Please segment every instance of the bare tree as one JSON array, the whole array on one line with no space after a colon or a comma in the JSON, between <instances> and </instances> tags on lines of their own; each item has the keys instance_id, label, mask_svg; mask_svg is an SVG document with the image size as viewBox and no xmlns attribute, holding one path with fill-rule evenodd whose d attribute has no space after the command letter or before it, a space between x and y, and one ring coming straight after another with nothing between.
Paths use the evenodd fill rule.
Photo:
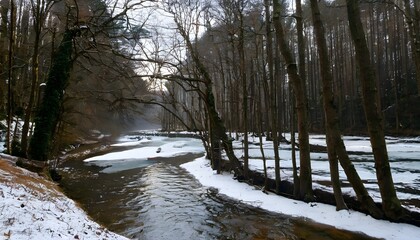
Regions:
<instances>
[{"instance_id":1,"label":"bare tree","mask_svg":"<svg viewBox=\"0 0 420 240\"><path fill-rule=\"evenodd\" d=\"M21 149L22 152L20 154L26 157L27 153L26 154L28 143L28 134L32 115L36 97L37 89L39 82L39 60L41 41L41 35L48 12L50 8L54 2L46 2L42 0L31 0L31 6L33 18L33 23L34 39L32 56L31 77L31 85L28 102L26 106L24 119L24 123L22 128Z\"/></svg>"},{"instance_id":2,"label":"bare tree","mask_svg":"<svg viewBox=\"0 0 420 240\"><path fill-rule=\"evenodd\" d=\"M337 210L347 209L347 207L342 196L339 178L338 163L338 159L340 159L341 164L346 173L351 184L352 184L358 198L364 208L370 212L374 216L380 218L381 214L372 199L368 194L361 180L349 158L346 152L345 146L341 137L341 132L339 128L339 117L337 112L336 101L332 89L332 83L333 77L331 71L331 64L328 55L328 51L325 37L325 33L323 23L321 19L321 15L317 1L311 0L312 15L319 56L320 56L320 65L323 93L323 100L325 119L326 134L328 154L330 165L331 180L333 187Z\"/></svg>"},{"instance_id":3,"label":"bare tree","mask_svg":"<svg viewBox=\"0 0 420 240\"><path fill-rule=\"evenodd\" d=\"M280 174L280 165L279 146L278 129L278 125L279 119L277 118L276 95L275 87L277 82L274 76L274 52L272 28L270 6L270 0L264 0L265 11L266 33L266 51L267 65L268 71L266 71L266 80L263 82L264 86L264 90L267 100L268 111L270 118L268 119L270 124L269 131L267 132L271 132L271 137L273 141L273 146L275 166L275 176L276 188L275 190L278 194L280 191L280 185L281 181Z\"/></svg>"},{"instance_id":4,"label":"bare tree","mask_svg":"<svg viewBox=\"0 0 420 240\"><path fill-rule=\"evenodd\" d=\"M420 95L420 38L418 37L420 34L420 5L417 0L410 1L412 0L403 0L404 6L405 15L409 33L411 38L410 45L411 43L411 49L414 61L416 68L417 90L418 95Z\"/></svg>"},{"instance_id":5,"label":"bare tree","mask_svg":"<svg viewBox=\"0 0 420 240\"><path fill-rule=\"evenodd\" d=\"M178 33L185 43L185 47L190 57L195 69L195 73L198 78L196 81L201 83L203 87L202 92L200 96L205 104L207 110L208 116L212 131L216 139L221 142L223 148L230 162L232 170L234 170L237 177L239 178L243 178L243 170L241 164L233 151L232 140L227 135L225 125L218 112L215 105L215 97L213 91L213 80L192 42L190 37L191 19L196 21L196 16L201 13L202 8L198 2L191 2L185 5L181 2L173 1L165 2L165 10L172 15Z\"/></svg>"},{"instance_id":6,"label":"bare tree","mask_svg":"<svg viewBox=\"0 0 420 240\"><path fill-rule=\"evenodd\" d=\"M308 201L313 199L312 184L311 168L308 125L307 110L307 104L305 82L303 81L298 73L297 65L290 49L284 35L283 25L281 21L281 16L282 8L278 0L273 0L273 21L276 32L277 42L286 64L288 76L292 84L296 100L299 136L300 162L300 197Z\"/></svg>"},{"instance_id":7,"label":"bare tree","mask_svg":"<svg viewBox=\"0 0 420 240\"><path fill-rule=\"evenodd\" d=\"M403 212L400 201L397 197L391 172L385 139L381 109L379 109L378 94L376 83L375 71L370 59L370 52L367 45L360 14L360 9L358 1L347 0L347 10L350 29L356 52L357 63L360 70L360 79L362 87L363 104L371 143L375 161L376 173L382 199L382 206L386 216L392 219L398 219L402 216Z\"/></svg>"},{"instance_id":8,"label":"bare tree","mask_svg":"<svg viewBox=\"0 0 420 240\"><path fill-rule=\"evenodd\" d=\"M12 155L12 133L11 135L12 130L13 110L13 89L12 87L14 83L13 74L13 59L14 51L15 33L16 13L15 0L10 0L10 6L9 4L10 11L9 34L9 39L8 62L8 83L7 116L7 133L6 140L7 152Z\"/></svg>"}]
</instances>

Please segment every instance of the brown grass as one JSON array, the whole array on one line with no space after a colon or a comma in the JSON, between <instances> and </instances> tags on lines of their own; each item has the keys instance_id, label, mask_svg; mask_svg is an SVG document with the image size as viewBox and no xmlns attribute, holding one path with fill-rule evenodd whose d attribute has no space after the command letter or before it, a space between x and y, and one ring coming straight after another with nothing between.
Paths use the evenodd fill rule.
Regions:
<instances>
[{"instance_id":1,"label":"brown grass","mask_svg":"<svg viewBox=\"0 0 420 240\"><path fill-rule=\"evenodd\" d=\"M35 173L29 171L25 169L18 167L13 161L0 158L0 183L3 184L15 186L21 185L23 187L30 190L31 192L42 195L49 195L52 197L59 197L59 194L56 192L60 192L60 190L56 184Z\"/></svg>"}]
</instances>

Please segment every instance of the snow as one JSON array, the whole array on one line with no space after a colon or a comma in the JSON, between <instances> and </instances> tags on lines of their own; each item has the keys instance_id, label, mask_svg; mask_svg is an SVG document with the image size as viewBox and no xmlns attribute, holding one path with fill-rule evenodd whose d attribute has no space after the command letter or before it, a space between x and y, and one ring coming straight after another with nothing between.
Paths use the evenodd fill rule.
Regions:
<instances>
[{"instance_id":1,"label":"snow","mask_svg":"<svg viewBox=\"0 0 420 240\"><path fill-rule=\"evenodd\" d=\"M39 239L82 239L86 240L91 239L100 239L119 240L128 239L124 237L111 232L90 219L87 215L75 202L68 198L62 193L50 182L43 179L36 174L25 170L12 167L12 163L7 160L0 159L0 233L5 239L16 240Z\"/></svg>"},{"instance_id":2,"label":"snow","mask_svg":"<svg viewBox=\"0 0 420 240\"><path fill-rule=\"evenodd\" d=\"M104 155L97 156L83 160L85 162L115 161L136 160L144 160L151 159L159 157L171 157L183 155L190 153L200 153L205 152L200 140L195 139L191 139L177 138L179 140L166 142L170 138L164 137L153 137L152 141L151 138L144 140L128 142L118 143L113 146L131 146L140 145L143 143L151 142L153 141L154 145L152 146L146 146L123 151L109 153Z\"/></svg>"},{"instance_id":3,"label":"snow","mask_svg":"<svg viewBox=\"0 0 420 240\"><path fill-rule=\"evenodd\" d=\"M59 238L72 239L77 235L79 239L125 239L120 236L109 232L89 219L86 215L73 201L68 199L61 193L48 186L44 186L42 182L37 182L34 186L47 191L35 191L13 179L12 175L0 168L0 234L6 234L6 239L55 239ZM353 211L336 211L334 206L317 203L306 203L271 194L266 194L252 186L234 180L232 174L226 173L218 175L210 168L208 160L200 158L180 166L184 168L197 178L203 186L217 188L220 193L245 203L271 211L297 217L306 218L341 229L365 233L370 236L392 240L407 239L416 239L420 234L420 228L411 225L392 223L388 221L374 219L361 213ZM171 157L185 155L189 153L204 153L204 148L200 140L189 138L171 138L159 136L136 138L126 136L122 138L114 146L134 147L133 149L110 153L86 159L85 163L104 167L105 173L140 167L158 157ZM420 173L420 138L392 138L388 137L387 141L393 176L395 183L402 188L420 189ZM375 201L380 201L374 168L374 164L368 138L360 137L350 137L344 136L344 140L348 150L358 153L350 153L350 158L354 160L354 164L362 179L367 180L366 186ZM321 180L329 180L327 153L311 153L314 187L330 190L328 186L323 185ZM280 150L282 180L291 180L291 150L289 145L282 144ZM250 169L262 171L262 161L257 138L249 138L255 144L250 144ZM273 146L271 142L263 141L270 176L274 176ZM325 145L325 135L311 135L311 144ZM419 193L406 193L398 192L398 196L402 199L420 199ZM234 141L235 155L239 156L243 154L241 141ZM352 188L343 188L343 193L354 194ZM34 174L25 171L24 174L33 178L40 178ZM406 205L408 209L420 211L418 207ZM341 180L346 181L344 172L340 169ZM299 165L299 155L297 151L297 160Z\"/></svg>"},{"instance_id":4,"label":"snow","mask_svg":"<svg viewBox=\"0 0 420 240\"><path fill-rule=\"evenodd\" d=\"M387 146L393 178L395 184L397 188L397 195L402 200L408 200L413 199L420 200L420 193L398 191L401 189L420 189L420 141L419 137L409 138L399 138L387 137ZM376 181L376 176L372 151L370 145L369 138L357 136L342 136L350 157L360 177L367 182L366 187L375 201L381 202L379 191ZM327 153L317 153L311 152L311 158L312 176L315 188L321 188L328 191L333 191L330 187L321 184L330 181L328 157ZM280 156L281 176L282 180L293 181L292 172L291 149L290 145L282 143L280 147ZM259 146L259 139L250 137L249 140L251 143L249 153L250 157L249 164L250 169L263 172L263 163ZM274 161L273 143L263 138L263 146L265 150L265 155L267 160L268 176L274 178ZM310 135L310 143L325 146L325 135ZM235 154L239 156L243 155L242 147L242 143L234 140ZM340 179L344 182L348 182L343 170L340 166ZM420 212L420 208L406 204L405 207L411 210ZM352 188L344 188L345 192L351 195L356 196ZM297 166L299 166L299 151L296 152L297 162ZM290 134L285 134L286 139L290 139Z\"/></svg>"},{"instance_id":5,"label":"snow","mask_svg":"<svg viewBox=\"0 0 420 240\"><path fill-rule=\"evenodd\" d=\"M184 168L197 178L203 186L217 188L221 193L245 203L268 210L297 217L307 218L317 222L333 226L351 231L362 232L373 237L388 239L416 239L420 234L420 228L406 224L399 224L381 220L376 220L369 216L352 210L348 211L336 211L334 206L318 203L306 203L271 194L266 194L252 186L233 180L233 176L228 173L217 175L210 167L208 161L202 158L193 161L180 166ZM104 155L84 160L94 164L123 162L128 160L137 161L152 159L156 157L168 157L177 156L191 152L199 153L204 151L200 141L196 139L188 139L176 138L167 143L167 138L153 136L148 144L153 144L130 150ZM420 168L419 159L420 146L418 139L387 138L388 148L393 170L394 179L397 184L418 189L420 182L418 172ZM368 182L367 187L371 195L376 201L380 201L380 196L376 182L373 159L370 146L369 139L364 137L346 137L342 137L349 151L358 152L349 154L361 177ZM319 184L321 180L330 180L327 153L311 153L314 187L330 190L330 187ZM282 144L280 149L282 172L282 180L291 180L291 152L290 145ZM250 144L250 168L262 172L262 160L257 138L250 138L250 141L255 144ZM271 142L263 141L265 154L268 159L269 175L274 176L273 146ZM311 143L325 146L325 135L311 135ZM420 199L419 194L398 192L401 199ZM243 154L241 141L234 141L235 155L239 156ZM354 195L352 188L343 188L343 192ZM346 182L344 173L341 168L341 179ZM125 139L125 144L135 144ZM416 210L415 206L404 206ZM297 151L297 160L299 165L299 155ZM159 147L161 152L156 152ZM134 166L138 167L138 163Z\"/></svg>"},{"instance_id":6,"label":"snow","mask_svg":"<svg viewBox=\"0 0 420 240\"><path fill-rule=\"evenodd\" d=\"M210 167L208 160L203 157L191 162L180 165L191 173L203 186L217 188L220 193L238 200L267 210L297 217L301 217L310 219L320 223L331 225L337 228L352 231L362 232L373 237L382 238L390 240L415 239L420 235L420 228L416 227L412 225L392 223L388 221L374 219L361 213L350 210L348 211L336 211L334 206L318 203L306 203L276 195L270 193L266 194L252 186L234 180L232 174L226 173L218 175Z\"/></svg>"},{"instance_id":7,"label":"snow","mask_svg":"<svg viewBox=\"0 0 420 240\"><path fill-rule=\"evenodd\" d=\"M113 145L114 146L139 146L138 148L110 153L90 158L83 160L88 164L105 168L100 172L107 173L111 173L135 168L144 167L152 163L155 158L166 158L185 155L192 153L204 153L204 148L201 141L197 139L185 138L171 138L159 136L152 136L154 137L140 138L142 139L133 141L132 137L124 137L118 140L121 142Z\"/></svg>"}]
</instances>

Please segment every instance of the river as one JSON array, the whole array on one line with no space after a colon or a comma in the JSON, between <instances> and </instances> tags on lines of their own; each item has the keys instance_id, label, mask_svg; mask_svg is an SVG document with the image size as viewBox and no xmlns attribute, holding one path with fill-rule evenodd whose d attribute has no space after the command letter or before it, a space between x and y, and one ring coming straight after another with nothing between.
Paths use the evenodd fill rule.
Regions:
<instances>
[{"instance_id":1,"label":"river","mask_svg":"<svg viewBox=\"0 0 420 240\"><path fill-rule=\"evenodd\" d=\"M79 202L92 218L109 229L127 237L136 239L274 239L374 239L365 235L337 229L305 219L291 217L262 210L234 200L218 193L216 189L208 189L203 187L185 170L179 166L180 163L192 160L200 155L196 154L187 154L182 156L165 158L156 158L143 161L126 161L114 162L101 166L85 163L79 160L64 162L61 167L64 178L61 184L67 195Z\"/></svg>"}]
</instances>

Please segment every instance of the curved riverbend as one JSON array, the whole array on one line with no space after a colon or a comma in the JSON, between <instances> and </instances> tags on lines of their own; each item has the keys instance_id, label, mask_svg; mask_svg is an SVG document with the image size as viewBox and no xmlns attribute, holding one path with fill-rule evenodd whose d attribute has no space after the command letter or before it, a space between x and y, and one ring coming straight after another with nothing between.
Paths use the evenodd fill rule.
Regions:
<instances>
[{"instance_id":1,"label":"curved riverbend","mask_svg":"<svg viewBox=\"0 0 420 240\"><path fill-rule=\"evenodd\" d=\"M70 161L65 163L63 172L66 180L61 184L68 195L79 202L93 219L101 223L111 230L134 239L373 239L364 235L341 230L302 219L295 218L262 210L230 199L217 193L217 190L204 188L185 170L179 167L179 163L192 160L200 155L188 154L176 157L147 159L135 161L131 160L109 163L105 165L86 164L80 161ZM132 167L118 168L118 164L128 164ZM113 166L115 171L105 171Z\"/></svg>"}]
</instances>

